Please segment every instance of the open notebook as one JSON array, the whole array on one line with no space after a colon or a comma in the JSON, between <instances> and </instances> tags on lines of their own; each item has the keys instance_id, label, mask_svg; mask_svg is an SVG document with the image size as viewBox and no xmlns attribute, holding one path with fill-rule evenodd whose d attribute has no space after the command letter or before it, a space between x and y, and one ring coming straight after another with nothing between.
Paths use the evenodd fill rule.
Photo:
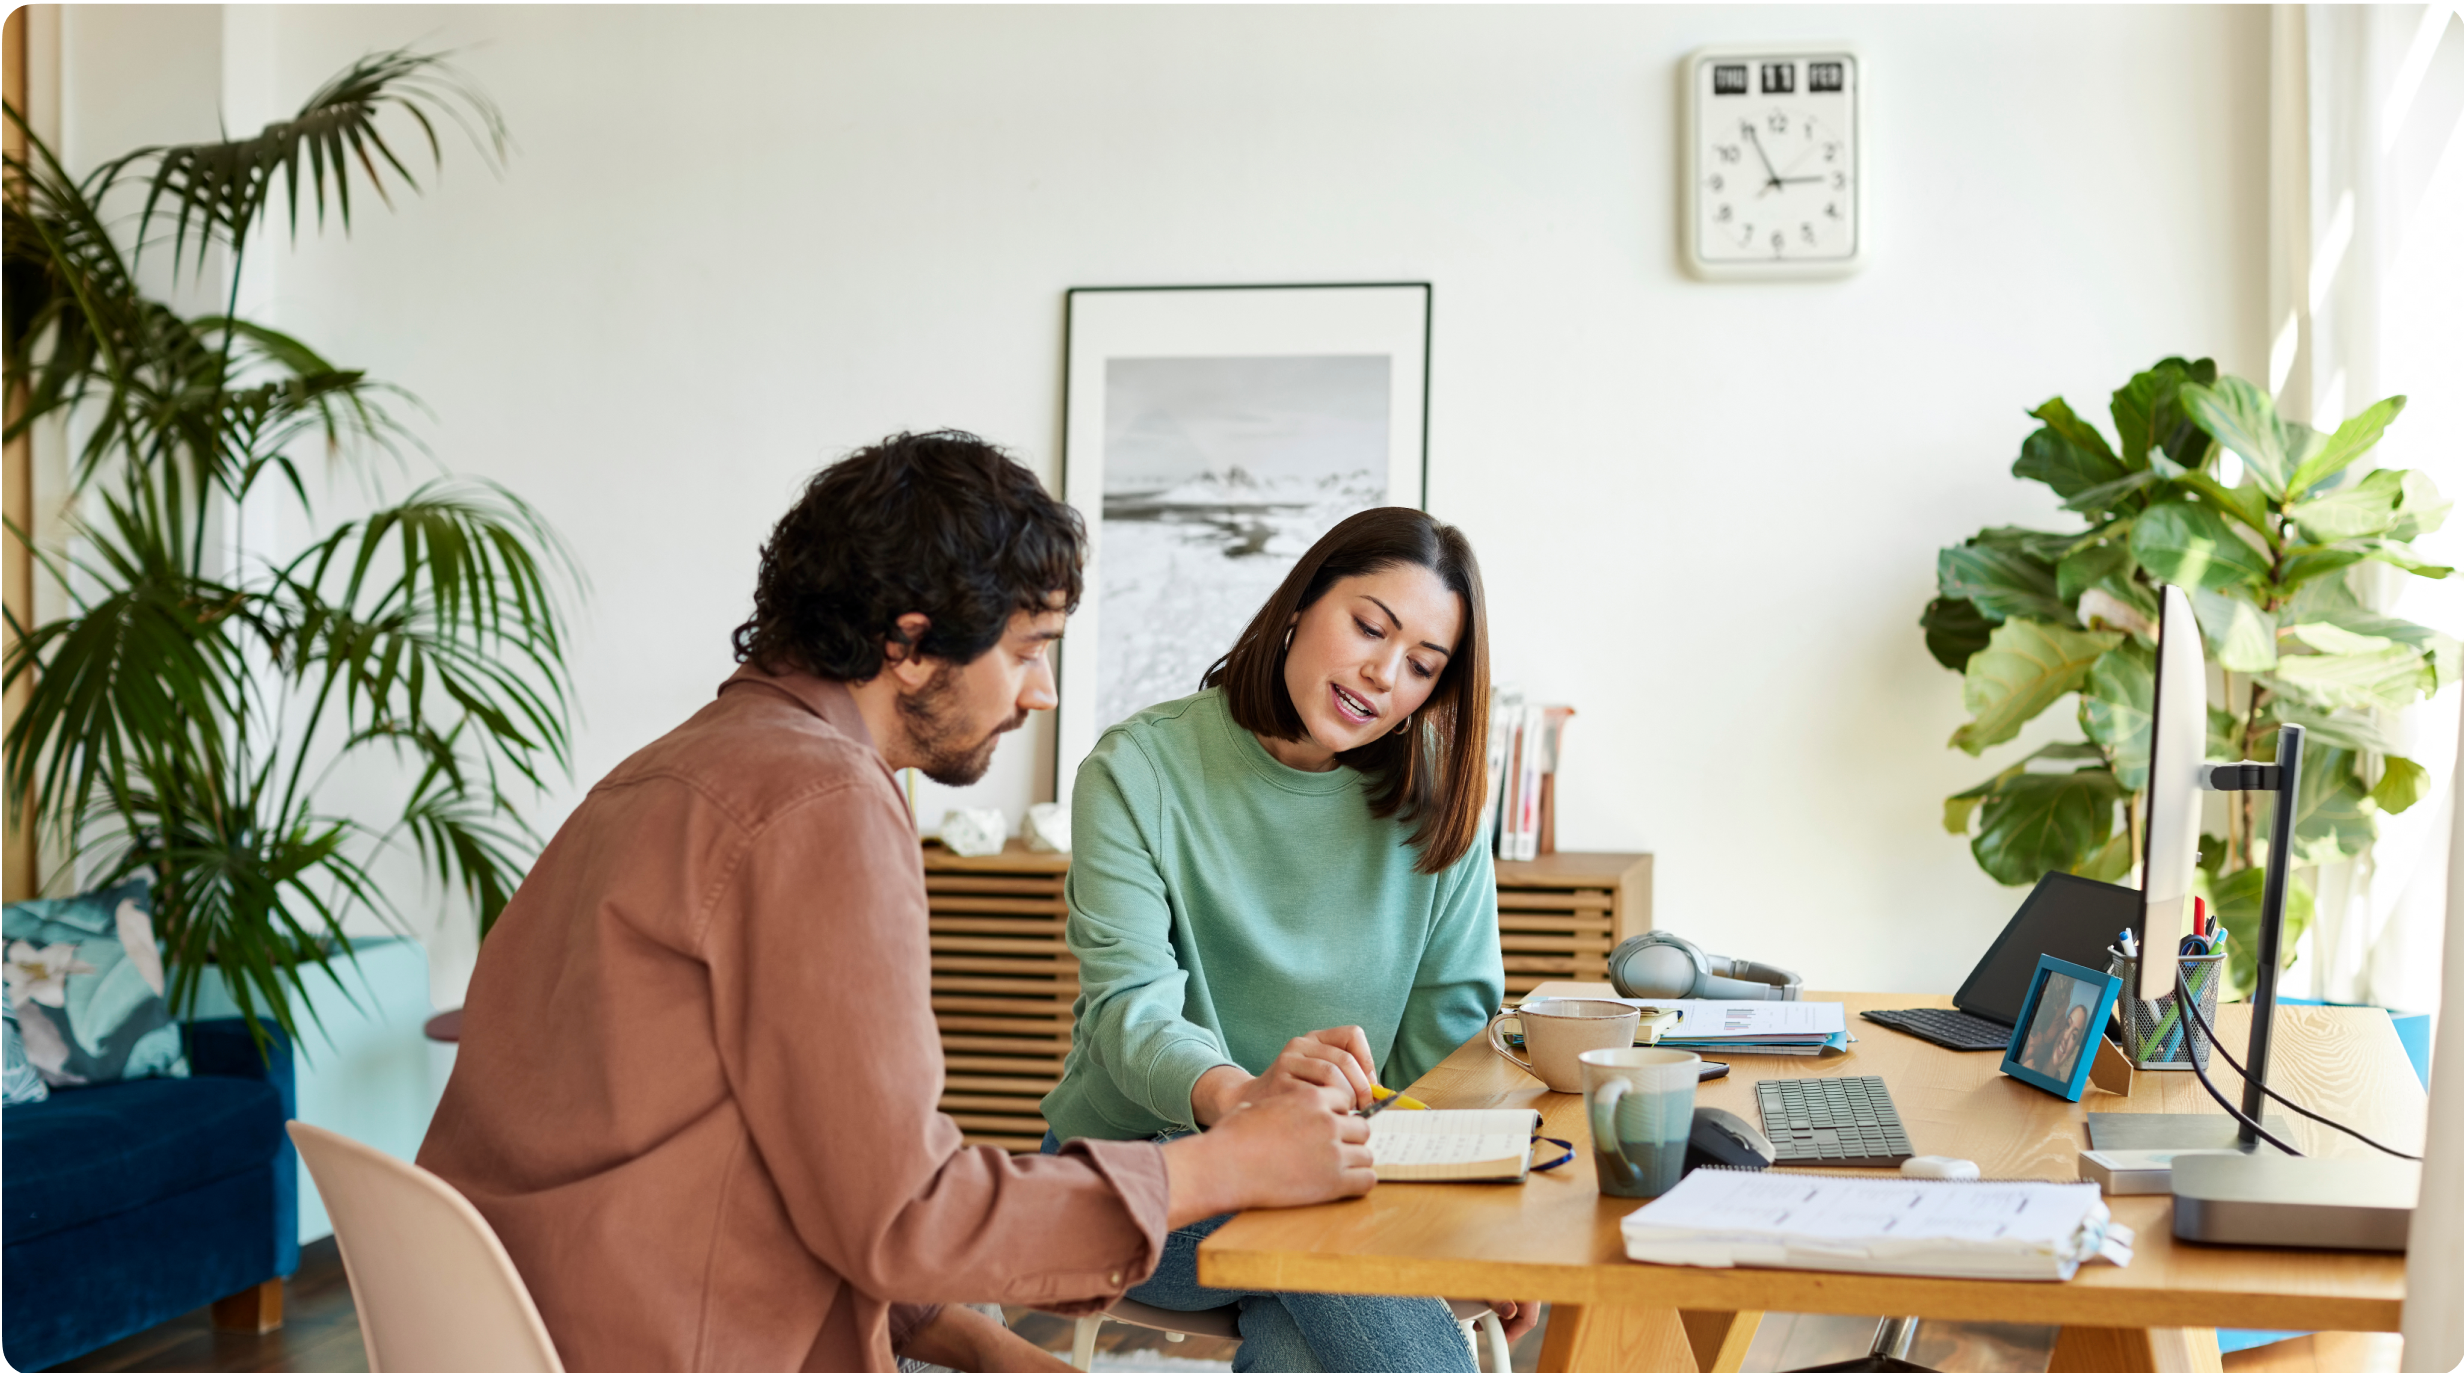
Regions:
<instances>
[{"instance_id":1,"label":"open notebook","mask_svg":"<svg viewBox=\"0 0 2464 1373\"><path fill-rule=\"evenodd\" d=\"M1540 1119L1536 1110L1520 1108L1476 1110L1384 1110L1370 1120L1370 1145L1379 1181L1521 1180L1528 1172L1532 1140Z\"/></svg>"}]
</instances>

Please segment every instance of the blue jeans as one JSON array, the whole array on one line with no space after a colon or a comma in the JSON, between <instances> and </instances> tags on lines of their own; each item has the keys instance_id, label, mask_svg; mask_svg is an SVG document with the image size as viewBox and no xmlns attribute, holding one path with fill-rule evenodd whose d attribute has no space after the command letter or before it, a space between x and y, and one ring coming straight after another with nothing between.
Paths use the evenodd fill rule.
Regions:
<instances>
[{"instance_id":1,"label":"blue jeans","mask_svg":"<svg viewBox=\"0 0 2464 1373\"><path fill-rule=\"evenodd\" d=\"M1196 1311L1238 1305L1242 1342L1232 1361L1233 1373L1477 1373L1461 1328L1444 1302L1434 1298L1249 1291L1202 1286L1197 1279L1197 1250L1201 1241L1232 1218L1227 1213L1170 1232L1154 1275L1126 1295L1161 1310ZM1048 1131L1043 1152L1057 1152L1060 1142Z\"/></svg>"}]
</instances>

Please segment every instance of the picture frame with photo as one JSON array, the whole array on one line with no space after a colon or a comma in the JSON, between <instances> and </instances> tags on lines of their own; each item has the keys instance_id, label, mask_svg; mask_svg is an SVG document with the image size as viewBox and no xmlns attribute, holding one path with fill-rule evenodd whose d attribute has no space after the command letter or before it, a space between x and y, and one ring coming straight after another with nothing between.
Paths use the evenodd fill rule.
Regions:
<instances>
[{"instance_id":1,"label":"picture frame with photo","mask_svg":"<svg viewBox=\"0 0 2464 1373\"><path fill-rule=\"evenodd\" d=\"M2003 1073L2074 1103L2084 1095L2099 1044L2122 985L2118 976L2041 954L2000 1068Z\"/></svg>"},{"instance_id":2,"label":"picture frame with photo","mask_svg":"<svg viewBox=\"0 0 2464 1373\"><path fill-rule=\"evenodd\" d=\"M1089 554L1082 602L1060 647L1054 798L1067 804L1078 767L1105 729L1145 707L1189 695L1312 542L1340 520L1362 509L1391 505L1425 508L1431 285L1425 281L1297 285L1073 288L1067 292L1061 495L1087 522Z\"/></svg>"}]
</instances>

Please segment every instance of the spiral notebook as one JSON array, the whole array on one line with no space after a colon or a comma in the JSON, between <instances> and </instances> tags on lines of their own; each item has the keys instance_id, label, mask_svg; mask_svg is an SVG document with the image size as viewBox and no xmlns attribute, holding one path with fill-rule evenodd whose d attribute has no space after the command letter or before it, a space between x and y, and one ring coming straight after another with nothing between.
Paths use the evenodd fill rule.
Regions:
<instances>
[{"instance_id":1,"label":"spiral notebook","mask_svg":"<svg viewBox=\"0 0 2464 1373\"><path fill-rule=\"evenodd\" d=\"M1518 1181L1528 1175L1532 1142L1539 1123L1539 1113L1527 1108L1470 1110L1385 1110L1371 1118L1369 1144L1379 1182L1438 1181Z\"/></svg>"},{"instance_id":2,"label":"spiral notebook","mask_svg":"<svg viewBox=\"0 0 2464 1373\"><path fill-rule=\"evenodd\" d=\"M1701 1167L1662 1197L1628 1215L1620 1225L1629 1257L1639 1261L1705 1267L1774 1267L1909 1275L2059 1281L2072 1277L2080 1264L2099 1257L2127 1265L2134 1233L2113 1221L2095 1184L2018 1181L1955 1182L1898 1178L1870 1179Z\"/></svg>"}]
</instances>

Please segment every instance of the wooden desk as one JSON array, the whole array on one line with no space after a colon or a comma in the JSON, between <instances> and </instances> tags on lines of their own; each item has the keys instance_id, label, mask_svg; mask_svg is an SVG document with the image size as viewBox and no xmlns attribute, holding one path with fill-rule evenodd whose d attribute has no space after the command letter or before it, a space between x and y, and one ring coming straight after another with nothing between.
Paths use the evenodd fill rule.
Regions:
<instances>
[{"instance_id":1,"label":"wooden desk","mask_svg":"<svg viewBox=\"0 0 2464 1373\"><path fill-rule=\"evenodd\" d=\"M2405 1286L2401 1255L2197 1247L2172 1240L2169 1197L2110 1198L2116 1217L2137 1231L2136 1257L2128 1268L2092 1264L2067 1283L1943 1279L1764 1269L1720 1270L1635 1263L1625 1258L1617 1221L1643 1202L1598 1195L1580 1097L1550 1092L1474 1039L1409 1089L1434 1106L1531 1106L1543 1111L1546 1134L1575 1141L1577 1161L1518 1186L1386 1183L1361 1200L1239 1216L1200 1247L1199 1277L1209 1286L1555 1302L1541 1361L1543 1373L1636 1368L1651 1373L1735 1373L1764 1310L2060 1324L2052 1373L2195 1373L2220 1367L2213 1328L2397 1331ZM1825 1059L1736 1055L1729 1078L1701 1086L1697 1100L1757 1120L1752 1082L1787 1075L1882 1075L1918 1152L1975 1159L1987 1177L2074 1180L2089 1111L2215 1111L2191 1073L2142 1074L2128 1099L2096 1090L2070 1104L1998 1073L1998 1054L1949 1051L1857 1018L1860 1009L1948 1004L1940 995L1808 993L1845 1002L1859 1042L1847 1055ZM2385 1012L2352 1008L2280 1007L2271 1086L2399 1148L2420 1148L2427 1103ZM2319 1155L2367 1151L2342 1135L2294 1118L2296 1147ZM2237 1052L2249 1029L2246 1007L2225 1007L2217 1031ZM1607 994L1606 985L1555 983L1552 994Z\"/></svg>"}]
</instances>

